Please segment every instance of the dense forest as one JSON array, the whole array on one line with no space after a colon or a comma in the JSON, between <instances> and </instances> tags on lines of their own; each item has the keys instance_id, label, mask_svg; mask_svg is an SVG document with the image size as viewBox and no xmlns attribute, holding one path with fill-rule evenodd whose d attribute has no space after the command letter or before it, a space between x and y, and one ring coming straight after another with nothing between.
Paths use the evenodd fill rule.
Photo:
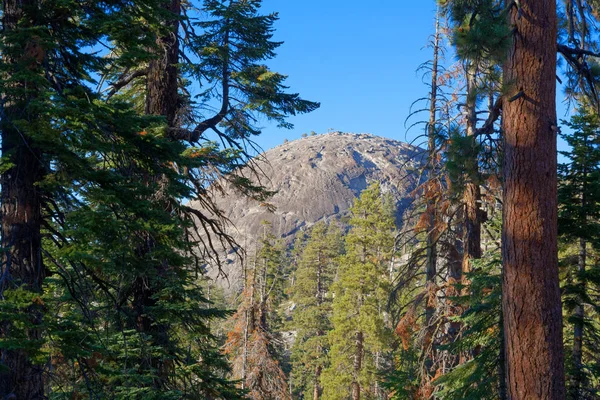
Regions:
<instances>
[{"instance_id":1,"label":"dense forest","mask_svg":"<svg viewBox=\"0 0 600 400\"><path fill-rule=\"evenodd\" d=\"M401 173L415 185L399 200L388 182L366 181L347 211L300 227L292 240L266 221L255 229L251 246L230 233L234 222L218 200L233 194L273 212L267 174L255 157L262 151L255 143L265 121L292 130L291 117L317 110L320 104L288 89L285 76L269 67L282 43L274 39L277 13L266 13L260 0L1 0L0 23L0 399L277 399L350 400L417 399L598 399L600 392L600 3L596 0L438 0L430 19L436 33L424 38L431 59L418 69L427 84L422 93L405 93L416 100L406 125L417 137L412 144L418 166ZM557 114L557 86L563 86L570 112L564 121ZM231 256L237 283L225 290L232 274Z\"/></svg>"}]
</instances>

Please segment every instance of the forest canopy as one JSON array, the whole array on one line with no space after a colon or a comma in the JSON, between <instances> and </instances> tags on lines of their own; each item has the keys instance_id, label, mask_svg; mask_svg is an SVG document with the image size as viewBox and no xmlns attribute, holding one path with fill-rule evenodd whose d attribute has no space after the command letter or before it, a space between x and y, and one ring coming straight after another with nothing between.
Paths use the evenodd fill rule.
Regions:
<instances>
[{"instance_id":1,"label":"forest canopy","mask_svg":"<svg viewBox=\"0 0 600 400\"><path fill-rule=\"evenodd\" d=\"M335 132L322 135L312 130L265 153L257 143L264 129L291 130L298 116L319 110L319 99L308 100L290 88L287 75L272 68L281 47L277 12L269 12L262 0L2 0L0 15L0 399L325 399L591 399L600 397L600 128L598 2L591 0L438 0L430 17L433 36L420 38L431 58L417 69L423 78L422 93L393 93L413 99L406 125L414 137L411 144ZM556 98L559 85L563 88L570 114L561 121ZM340 68L339 76L347 86L357 83ZM401 38L393 38L394 52L401 52ZM279 170L268 169L275 153ZM254 218L253 223L242 227L241 218Z\"/></svg>"}]
</instances>

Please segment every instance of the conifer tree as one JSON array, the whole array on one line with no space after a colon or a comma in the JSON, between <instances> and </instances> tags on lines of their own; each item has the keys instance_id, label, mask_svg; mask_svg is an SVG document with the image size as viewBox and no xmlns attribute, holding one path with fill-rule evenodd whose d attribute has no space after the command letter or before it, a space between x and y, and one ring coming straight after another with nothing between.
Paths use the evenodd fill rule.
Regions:
<instances>
[{"instance_id":1,"label":"conifer tree","mask_svg":"<svg viewBox=\"0 0 600 400\"><path fill-rule=\"evenodd\" d=\"M392 335L389 318L385 313L391 284L388 269L394 247L395 218L384 203L379 183L374 183L364 190L351 209L350 230L345 240L345 255L339 259L338 278L333 287L334 299L333 303L332 330L328 335L330 346L330 363L323 373L322 382L323 390L323 398L329 400L350 398L356 400L365 397L386 398L376 375L388 367Z\"/></svg>"},{"instance_id":2,"label":"conifer tree","mask_svg":"<svg viewBox=\"0 0 600 400\"><path fill-rule=\"evenodd\" d=\"M563 302L568 323L565 332L566 353L567 379L568 398L591 398L597 395L597 387L600 370L598 369L597 354L600 344L598 337L598 298L595 294L600 282L597 278L597 261L600 233L598 200L600 193L600 149L598 139L598 130L600 126L599 116L583 109L568 124L568 133L560 134L572 148L570 152L561 152L567 159L567 163L559 165L559 233L563 250L561 254L564 273Z\"/></svg>"},{"instance_id":3,"label":"conifer tree","mask_svg":"<svg viewBox=\"0 0 600 400\"><path fill-rule=\"evenodd\" d=\"M504 141L503 184L504 184L502 249L503 269L503 315L506 350L508 398L537 397L551 399L562 399L566 397L564 381L564 358L562 344L562 322L558 268L557 239L557 187L556 180L557 160L556 137L557 130L556 109L556 66L557 20L555 0L534 0L520 3L510 10L510 24L515 28L512 43L504 63L504 81L511 87L503 108L502 125Z\"/></svg>"},{"instance_id":4,"label":"conifer tree","mask_svg":"<svg viewBox=\"0 0 600 400\"><path fill-rule=\"evenodd\" d=\"M94 74L102 74L106 64L92 48L110 35L115 16L126 9L129 3L117 0L104 2L48 1L3 1L0 51L2 55L0 87L2 102L2 242L3 252L0 286L2 313L0 332L2 368L0 375L0 395L22 398L41 398L45 396L42 375L48 372L44 346L49 322L42 315L48 311L43 294L46 288L44 278L50 274L51 259L48 255L49 246L42 236L56 238L61 236L54 228L64 222L65 204L72 208L75 198L60 198L66 193L61 184L72 187L77 178L73 172L94 173L79 169L85 164L80 153L89 150L97 132L92 119L85 113L91 110L99 112L98 96L92 89ZM106 117L111 113L106 108L102 114Z\"/></svg>"},{"instance_id":5,"label":"conifer tree","mask_svg":"<svg viewBox=\"0 0 600 400\"><path fill-rule=\"evenodd\" d=\"M322 394L321 375L327 364L327 355L329 347L327 340L327 334L331 328L331 304L333 299L331 289L335 273L337 257L341 256L342 245L340 232L334 227L321 222L312 227L302 248L295 272L295 279L294 284L290 289L290 298L295 307L292 317L291 327L297 332L292 350L292 364L295 384L294 389L303 398L308 399L319 400Z\"/></svg>"},{"instance_id":6,"label":"conifer tree","mask_svg":"<svg viewBox=\"0 0 600 400\"><path fill-rule=\"evenodd\" d=\"M165 137L180 147L187 157L196 159L196 165L187 165L173 158L163 160L175 170L176 184L184 183L193 190L189 196L172 196L166 189L174 174L162 174L146 177L159 189L151 195L153 200L180 217L180 223L197 230L183 240L189 254L201 254L197 264L213 260L220 267L215 241L228 248L237 247L225 232L222 215L205 188L219 178L227 179L237 189L256 199L264 199L266 192L235 172L235 168L249 160L248 145L252 146L251 138L261 132L252 125L258 115L277 121L281 126L290 127L285 118L295 113L313 111L319 104L300 99L298 95L285 93L284 76L273 72L259 62L274 57L274 49L281 44L272 40L272 25L276 19L275 15L263 16L259 14L260 1L207 1L197 8L194 2L160 1L160 7L154 16L157 21L147 67L125 67L121 75L114 77L110 86L109 97L116 96L144 84L144 113L162 117ZM169 371L163 369L163 358L173 358L172 335L166 334L171 326L158 323L160 304L156 298L169 284L169 271L173 268L165 261L150 275L143 270L131 285L133 301L137 314L135 327L141 334L149 336L148 349L157 348L158 356L148 353L147 372L157 374L153 387L162 387ZM210 89L199 94L194 102L188 91L190 80ZM187 266L176 270L173 283L192 272ZM149 234L148 242L141 251L159 254ZM202 208L196 209L180 203L181 198L192 198ZM212 113L212 100L219 98L222 106ZM185 33L185 39L179 39L180 29ZM196 252L191 245L200 245ZM215 137L222 145L213 143Z\"/></svg>"},{"instance_id":7,"label":"conifer tree","mask_svg":"<svg viewBox=\"0 0 600 400\"><path fill-rule=\"evenodd\" d=\"M2 202L2 263L0 283L0 292L3 302L18 299L12 298L19 290L22 304L16 311L25 315L20 324L26 325L19 333L16 322L2 317L0 329L2 340L1 352L3 369L0 373L0 396L4 397L10 394L19 398L44 398L43 368L40 362L34 362L35 347L41 344L40 325L42 321L42 307L33 300L41 293L43 280L46 274L41 255L41 206L43 193L36 187L45 176L45 167L42 161L43 150L33 141L34 129L24 130L24 126L34 124L45 94L43 89L37 89L36 81L41 80L42 72L41 63L45 57L41 37L34 32L42 24L35 12L37 1L7 1L3 3L2 24L2 142L3 161L1 198ZM18 344L23 339L27 344Z\"/></svg>"},{"instance_id":8,"label":"conifer tree","mask_svg":"<svg viewBox=\"0 0 600 400\"><path fill-rule=\"evenodd\" d=\"M591 18L589 8L581 1L566 1L565 30L557 33L557 6L555 1L510 2L498 2L494 6L498 17L495 24L492 19L480 29L460 29L456 42L459 52L480 48L480 44L511 42L505 57L497 58L504 65L503 76L502 127L504 136L503 151L504 216L503 249L504 274L503 305L505 335L508 397L533 396L553 398L564 398L559 297L556 246L556 206L555 197L556 134L557 128L554 99L557 49L567 62L568 93L581 94L597 105L593 68L589 58L593 55L587 21ZM444 2L451 8L456 21L472 15L467 21L475 21L482 15L480 7L490 2L472 2L457 0ZM517 370L530 369L530 365L540 369L524 378ZM536 21L543 21L550 30L546 30L539 24L532 24L528 16L536 15ZM528 325L514 320L519 316L536 322ZM499 45L494 47L486 46L492 51L503 51L504 46ZM544 349L538 345L541 337L546 337ZM524 297L525 287L534 288ZM545 181L543 190L537 188L541 181ZM502 21L506 14L508 24ZM524 231L532 234L523 236Z\"/></svg>"},{"instance_id":9,"label":"conifer tree","mask_svg":"<svg viewBox=\"0 0 600 400\"><path fill-rule=\"evenodd\" d=\"M207 25L187 18L178 1L144 0L137 2L121 1L62 1L3 1L1 47L3 164L2 201L4 217L2 239L5 250L0 284L1 350L0 395L42 399L45 385L56 396L104 398L237 398L238 392L225 378L228 369L209 330L209 320L228 315L208 302L197 282L198 266L214 255L213 240L233 244L223 231L222 215L206 192L206 187L222 176L251 197L264 198L265 192L247 179L230 173L247 160L246 139L260 132L249 123L259 113L287 127L286 115L313 110L318 105L284 93L283 77L257 63L273 56L278 43L270 41L274 16L260 17L257 2L207 3ZM226 99L227 113L196 130L194 115L210 103L210 97L224 95L229 82L245 93ZM210 94L203 93L202 102L193 105L186 91L186 77L210 78L209 86L222 88ZM184 21L204 30L183 46L177 35ZM215 130L225 145L221 147L202 135L208 128ZM205 208L200 212L182 204L183 199L199 199ZM237 36L227 44L222 33L230 29ZM195 53L193 64L179 48ZM109 49L109 55L96 51L95 46ZM209 235L192 235L199 228Z\"/></svg>"},{"instance_id":10,"label":"conifer tree","mask_svg":"<svg viewBox=\"0 0 600 400\"><path fill-rule=\"evenodd\" d=\"M275 238L268 230L271 226L264 223L264 231L260 246L250 268L246 268L244 275L245 281L240 305L234 317L234 328L229 333L224 352L230 357L233 367L233 378L240 381L241 387L253 399L262 400L289 399L290 395L286 377L281 365L281 355L280 348L277 344L277 327L280 323L277 318L277 308L280 302L286 280L284 255L281 243L276 243Z\"/></svg>"},{"instance_id":11,"label":"conifer tree","mask_svg":"<svg viewBox=\"0 0 600 400\"><path fill-rule=\"evenodd\" d=\"M432 59L429 117L427 128L428 157L427 162L427 170L429 182L426 187L425 196L428 200L425 213L429 214L426 237L426 290L431 293L437 285L438 251L438 231L436 227L439 216L437 211L439 196L437 192L440 188L436 175L438 167L437 141L438 117L438 74L440 69L441 33L440 14L436 11L436 28L433 40L433 61ZM437 304L436 305L435 296L428 298L425 308L425 327L427 331L425 336L430 343L425 343L424 347L425 357L425 363L424 380L427 380L434 375L435 351L433 343L436 329L434 319Z\"/></svg>"}]
</instances>

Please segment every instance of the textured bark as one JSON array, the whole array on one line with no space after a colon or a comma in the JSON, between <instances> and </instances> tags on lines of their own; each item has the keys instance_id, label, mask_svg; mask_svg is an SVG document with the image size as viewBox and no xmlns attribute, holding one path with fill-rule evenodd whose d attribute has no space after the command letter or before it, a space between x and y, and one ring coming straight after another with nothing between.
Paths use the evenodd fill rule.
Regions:
<instances>
[{"instance_id":1,"label":"textured bark","mask_svg":"<svg viewBox=\"0 0 600 400\"><path fill-rule=\"evenodd\" d=\"M562 322L558 270L557 241L557 217L556 86L556 54L557 22L555 0L527 0L520 2L520 11L515 5L510 12L510 24L515 27L514 39L505 62L504 79L511 91L504 103L503 114L504 149L504 188L502 246L503 264L503 312L506 353L507 393L509 399L564 399L566 395L564 380L564 361L562 343Z\"/></svg>"},{"instance_id":2,"label":"textured bark","mask_svg":"<svg viewBox=\"0 0 600 400\"><path fill-rule=\"evenodd\" d=\"M12 120L23 118L23 110L30 98L3 97L4 105L2 123L2 156L9 157L14 166L1 175L2 227L1 245L4 250L1 256L2 266L0 270L0 294L6 290L20 288L36 293L41 293L43 280L46 274L41 255L41 209L42 195L37 184L44 176L44 168L41 162L42 155L30 138L13 125ZM0 374L0 397L9 398L11 394L17 399L44 399L43 365L35 365L26 352L21 350L0 350L0 360L10 371ZM24 19L24 10L35 5L35 0L5 0L3 4L3 17L2 24L5 34L19 29L19 20ZM33 304L23 311L34 326L42 323L42 311L39 305ZM11 338L13 327L10 322L2 321L0 325L0 337ZM27 341L38 341L41 336L40 331L34 327L26 330ZM18 60L12 58L10 54L4 54L6 64L14 68ZM26 86L26 82L20 82L16 85Z\"/></svg>"},{"instance_id":3,"label":"textured bark","mask_svg":"<svg viewBox=\"0 0 600 400\"><path fill-rule=\"evenodd\" d=\"M164 5L166 10L172 13L172 17L164 20L164 31L156 40L156 56L150 62L147 71L145 112L150 115L164 116L168 127L174 127L179 106L178 95L178 82L179 42L177 34L179 27L178 17L181 11L180 0L172 0ZM157 305L157 301L154 295L157 290L155 283L150 281L145 276L139 276L133 284L133 303L136 314L138 331L151 335L155 345L165 347L169 340L166 326L156 323L147 311ZM163 362L156 357L150 357L147 361L149 368L159 371L153 383L156 388L162 388L168 378L169 372ZM147 247L139 250L142 253L152 253L154 246L154 241L148 236L146 243ZM164 275L168 267L166 262L162 262L157 268L156 274L159 276ZM157 176L151 178L157 181L163 177Z\"/></svg>"},{"instance_id":4,"label":"textured bark","mask_svg":"<svg viewBox=\"0 0 600 400\"><path fill-rule=\"evenodd\" d=\"M174 128L179 106L178 85L178 78L179 72L177 66L179 59L179 40L177 34L179 27L179 22L175 17L170 20L165 22L166 27L164 35L157 38L156 44L157 56L150 61L147 73L146 104L146 113L151 115L165 116L169 128ZM172 0L166 8L175 16L179 16L181 12L181 7L180 0Z\"/></svg>"},{"instance_id":5,"label":"textured bark","mask_svg":"<svg viewBox=\"0 0 600 400\"><path fill-rule=\"evenodd\" d=\"M36 293L41 293L45 270L41 255L41 207L42 195L36 184L43 179L44 171L41 153L29 137L14 126L12 121L23 118L23 110L30 98L16 98L4 96L3 100L4 106L2 112L2 156L9 157L14 166L1 175L1 198L2 204L1 237L1 247L6 250L1 253L0 284L0 296L5 290L20 288ZM10 398L12 394L17 399L44 399L43 365L35 365L24 350L0 350L0 360L10 371L0 374L0 398ZM35 0L5 0L3 4L3 18L2 23L5 34L20 29L18 20L25 19L23 11L35 5ZM33 326L41 324L43 314L40 306L35 303L20 312L27 313L27 317ZM7 321L1 321L0 326L0 338L15 338L11 331L16 328ZM40 331L34 327L26 330L27 341L36 341L40 339ZM15 68L18 60L12 59L10 54L4 54L6 64ZM25 86L27 82L20 82L15 84Z\"/></svg>"},{"instance_id":6,"label":"textured bark","mask_svg":"<svg viewBox=\"0 0 600 400\"><path fill-rule=\"evenodd\" d=\"M460 292L455 284L459 283L463 280L462 269L462 256L460 250L461 243L458 237L454 240L454 246L448 246L448 253L447 257L448 263L447 267L448 271L448 280L449 286L446 293L448 306L448 315L450 318L461 315L464 310L461 304L450 298L460 296ZM447 343L453 343L458 340L462 329L462 324L458 321L452 320L447 324L446 339ZM451 368L461 363L464 354L452 354L452 352L447 352L445 356L447 360L446 368Z\"/></svg>"}]
</instances>

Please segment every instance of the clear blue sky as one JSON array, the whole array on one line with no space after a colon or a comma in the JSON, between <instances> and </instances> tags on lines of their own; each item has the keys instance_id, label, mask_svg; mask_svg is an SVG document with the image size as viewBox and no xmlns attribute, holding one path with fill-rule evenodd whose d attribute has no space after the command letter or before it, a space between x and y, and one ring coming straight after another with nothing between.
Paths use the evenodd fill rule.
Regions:
<instances>
[{"instance_id":1,"label":"clear blue sky","mask_svg":"<svg viewBox=\"0 0 600 400\"><path fill-rule=\"evenodd\" d=\"M423 85L421 75L416 72L420 64L430 58L431 52L424 47L434 30L435 1L376 0L369 2L354 0L264 0L264 11L279 11L280 20L276 24L275 40L285 42L278 50L278 57L268 63L273 70L287 75L291 91L300 93L304 98L321 102L321 108L315 112L289 119L296 127L292 130L279 129L264 122L263 134L256 141L265 149L281 144L285 138L296 139L304 132L322 133L332 129L348 132L365 132L405 141L406 130L404 124L411 103L426 94L427 88ZM415 130L408 140L417 135Z\"/></svg>"},{"instance_id":2,"label":"clear blue sky","mask_svg":"<svg viewBox=\"0 0 600 400\"><path fill-rule=\"evenodd\" d=\"M435 0L408 1L404 0L374 0L370 2L355 0L263 0L264 12L278 11L280 19L276 24L275 40L285 42L278 50L278 56L269 62L272 69L289 76L287 83L291 86L290 91L297 92L307 99L321 102L321 108L314 112L289 119L295 126L293 130L280 129L263 121L263 133L256 141L264 150L283 143L285 138L291 140L299 138L305 132L324 133L331 129L347 132L368 133L409 142L422 132L416 127L407 132L405 124L411 104L416 100L427 95L427 88L423 82L422 72L416 72L420 65L431 58L431 50L425 46L434 31ZM558 89L558 120L566 118L563 92ZM564 150L566 145L559 140L559 147ZM456 60L448 59L446 65Z\"/></svg>"}]
</instances>

